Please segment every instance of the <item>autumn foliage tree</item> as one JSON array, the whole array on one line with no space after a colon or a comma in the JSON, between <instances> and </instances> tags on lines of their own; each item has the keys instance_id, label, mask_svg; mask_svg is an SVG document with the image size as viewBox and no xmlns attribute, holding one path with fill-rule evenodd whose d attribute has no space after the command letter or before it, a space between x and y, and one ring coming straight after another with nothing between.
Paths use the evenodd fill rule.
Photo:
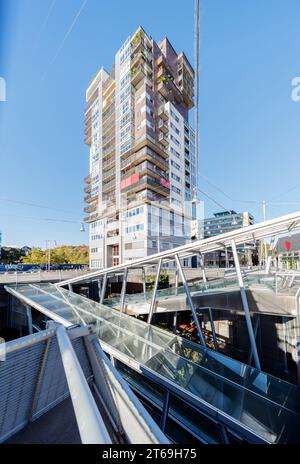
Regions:
<instances>
[{"instance_id":1,"label":"autumn foliage tree","mask_svg":"<svg viewBox=\"0 0 300 464\"><path fill-rule=\"evenodd\" d=\"M51 264L89 264L89 251L87 245L71 246L67 246L63 245L58 247L52 248L50 251L50 260ZM48 250L44 250L37 248L33 248L29 254L21 259L21 262L25 264L44 264L48 263Z\"/></svg>"}]
</instances>

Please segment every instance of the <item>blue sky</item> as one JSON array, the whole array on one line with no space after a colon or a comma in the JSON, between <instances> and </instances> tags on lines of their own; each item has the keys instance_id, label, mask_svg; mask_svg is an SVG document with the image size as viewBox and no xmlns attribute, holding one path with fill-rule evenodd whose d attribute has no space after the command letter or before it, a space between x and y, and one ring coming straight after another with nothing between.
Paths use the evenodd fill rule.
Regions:
<instances>
[{"instance_id":1,"label":"blue sky","mask_svg":"<svg viewBox=\"0 0 300 464\"><path fill-rule=\"evenodd\" d=\"M87 233L79 233L80 222L83 217L83 178L88 172L88 149L83 142L83 116L85 104L85 89L92 76L102 65L110 70L116 52L127 37L140 25L157 41L167 35L177 51L183 50L193 62L193 1L152 0L150 10L143 7L143 2L135 0L88 0L69 36L62 42L84 0L0 0L0 75L7 80L7 102L0 102L0 226L5 244L44 246L47 238L61 243L77 244L87 242ZM202 0L201 49L200 140L200 188L227 209L249 210L255 214L258 220L262 220L262 208L259 201L268 200L267 217L271 217L300 209L300 105L291 100L291 79L300 75L299 49L300 37L299 23L300 11L300 0L263 0ZM206 215L222 209L204 196ZM28 203L53 208L46 209L28 205Z\"/></svg>"}]
</instances>

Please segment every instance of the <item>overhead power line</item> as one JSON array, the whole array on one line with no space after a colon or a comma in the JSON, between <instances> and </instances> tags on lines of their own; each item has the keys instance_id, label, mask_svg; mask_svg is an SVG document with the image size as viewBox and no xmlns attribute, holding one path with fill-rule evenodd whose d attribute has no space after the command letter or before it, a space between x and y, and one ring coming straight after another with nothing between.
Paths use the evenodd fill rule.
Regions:
<instances>
[{"instance_id":1,"label":"overhead power line","mask_svg":"<svg viewBox=\"0 0 300 464\"><path fill-rule=\"evenodd\" d=\"M36 221L55 222L65 223L76 224L83 222L79 220L78 221L74 220L61 219L51 218L43 218L31 217L19 215L17 215L9 213L1 213L2 218L3 216L7 216L14 217L21 219L32 220Z\"/></svg>"},{"instance_id":2,"label":"overhead power line","mask_svg":"<svg viewBox=\"0 0 300 464\"><path fill-rule=\"evenodd\" d=\"M262 205L262 200L253 200L235 199L233 198L227 193L215 184L209 179L205 176L204 175L200 175L201 179L202 178L210 185L221 193L232 202L233 202ZM298 205L300 204L300 200L295 202L291 201L287 201L277 202L279 201L273 202L274 201L265 200L265 202L269 205Z\"/></svg>"},{"instance_id":3,"label":"overhead power line","mask_svg":"<svg viewBox=\"0 0 300 464\"><path fill-rule=\"evenodd\" d=\"M226 211L227 209L227 208L217 201L211 196L202 190L199 189L199 192L206 196L209 199L218 206L222 208L222 209Z\"/></svg>"},{"instance_id":4,"label":"overhead power line","mask_svg":"<svg viewBox=\"0 0 300 464\"><path fill-rule=\"evenodd\" d=\"M11 203L13 203L28 206L33 207L50 210L60 212L71 214L77 214L75 215L79 214L72 211L69 211L61 209L51 207L43 205L27 202L19 200L17 200L6 198L0 198L0 201Z\"/></svg>"}]
</instances>

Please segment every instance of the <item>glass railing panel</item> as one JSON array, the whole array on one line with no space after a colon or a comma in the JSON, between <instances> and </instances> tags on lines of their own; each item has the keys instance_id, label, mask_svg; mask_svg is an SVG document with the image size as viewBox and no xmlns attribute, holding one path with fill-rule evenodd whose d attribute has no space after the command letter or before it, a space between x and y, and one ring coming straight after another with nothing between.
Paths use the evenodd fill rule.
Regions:
<instances>
[{"instance_id":1,"label":"glass railing panel","mask_svg":"<svg viewBox=\"0 0 300 464\"><path fill-rule=\"evenodd\" d=\"M277 405L267 401L262 397L248 391L237 385L227 381L202 368L171 353L160 353L147 362L147 367L177 383L207 403L232 417L253 431L262 438L272 443L282 439L282 434L287 433L287 429L292 431L293 427L300 425L300 417L293 413L284 409Z\"/></svg>"},{"instance_id":2,"label":"glass railing panel","mask_svg":"<svg viewBox=\"0 0 300 464\"><path fill-rule=\"evenodd\" d=\"M173 335L158 328L144 323L144 322L104 306L64 289L58 289L52 285L31 286L30 285L14 287L18 292L49 310L74 323L80 322L77 316L77 312L86 323L96 323L99 338L115 347L140 362L146 362L155 355L149 362L150 367L186 387L192 376L198 377L201 369L201 379L205 375L214 375L214 383L221 380L228 385L248 391L264 402L266 398L286 408L300 413L299 388L275 377L266 374L219 353L204 348L200 345ZM198 384L202 383L193 381L190 385L194 392ZM163 354L157 354L160 350L164 350Z\"/></svg>"},{"instance_id":3,"label":"glass railing panel","mask_svg":"<svg viewBox=\"0 0 300 464\"><path fill-rule=\"evenodd\" d=\"M296 386L244 364L236 360L217 352L210 350L205 350L202 346L180 337L175 337L169 345L171 350L188 360L204 367L209 370L218 374L231 381L275 402L292 410L300 413L300 389Z\"/></svg>"}]
</instances>

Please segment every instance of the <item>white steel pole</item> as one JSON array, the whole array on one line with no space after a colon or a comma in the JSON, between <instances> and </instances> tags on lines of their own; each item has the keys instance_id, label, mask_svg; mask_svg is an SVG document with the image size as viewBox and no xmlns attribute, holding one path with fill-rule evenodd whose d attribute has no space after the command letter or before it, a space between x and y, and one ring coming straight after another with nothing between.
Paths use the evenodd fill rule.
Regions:
<instances>
[{"instance_id":1,"label":"white steel pole","mask_svg":"<svg viewBox=\"0 0 300 464\"><path fill-rule=\"evenodd\" d=\"M240 267L239 259L238 256L235 242L232 238L231 243L232 251L234 259L236 271L238 279L243 306L245 314L246 322L251 346L256 368L260 370L261 369L254 333L251 320L250 311L247 298L246 292Z\"/></svg>"},{"instance_id":2,"label":"white steel pole","mask_svg":"<svg viewBox=\"0 0 300 464\"><path fill-rule=\"evenodd\" d=\"M206 344L204 336L201 328L196 310L193 302L185 275L180 262L179 256L176 254L175 256L176 262L183 284L186 294L188 302L192 312L196 327L197 327L198 335L203 346L206 347Z\"/></svg>"}]
</instances>

